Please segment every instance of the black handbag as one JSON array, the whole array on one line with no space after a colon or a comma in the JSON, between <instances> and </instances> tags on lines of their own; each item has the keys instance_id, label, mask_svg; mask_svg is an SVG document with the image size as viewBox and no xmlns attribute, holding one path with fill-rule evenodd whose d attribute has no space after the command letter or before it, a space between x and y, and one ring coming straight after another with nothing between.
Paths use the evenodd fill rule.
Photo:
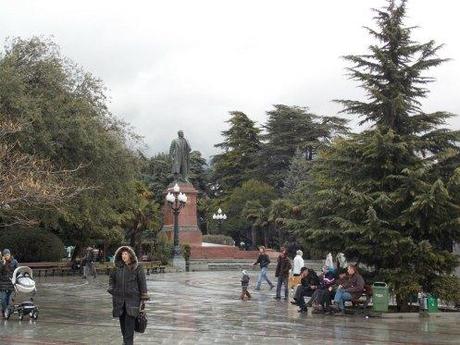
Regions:
<instances>
[{"instance_id":1,"label":"black handbag","mask_svg":"<svg viewBox=\"0 0 460 345\"><path fill-rule=\"evenodd\" d=\"M141 303L138 315L135 320L135 325L134 330L139 333L144 333L146 329L147 325L147 317L145 309L145 305L142 301Z\"/></svg>"}]
</instances>

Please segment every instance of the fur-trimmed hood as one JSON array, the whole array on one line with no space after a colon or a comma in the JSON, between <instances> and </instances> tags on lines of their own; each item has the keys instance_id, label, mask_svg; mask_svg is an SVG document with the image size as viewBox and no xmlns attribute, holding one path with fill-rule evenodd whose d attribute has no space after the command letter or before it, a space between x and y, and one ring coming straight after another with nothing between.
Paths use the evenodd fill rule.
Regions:
<instances>
[{"instance_id":1,"label":"fur-trimmed hood","mask_svg":"<svg viewBox=\"0 0 460 345\"><path fill-rule=\"evenodd\" d=\"M137 269L139 262L138 264L138 259L136 255L134 250L129 246L120 246L116 251L114 255L114 260L115 266L119 267L123 266L123 262L121 256L123 251L128 251L131 255L134 260L135 261L131 263L132 267L133 270Z\"/></svg>"}]
</instances>

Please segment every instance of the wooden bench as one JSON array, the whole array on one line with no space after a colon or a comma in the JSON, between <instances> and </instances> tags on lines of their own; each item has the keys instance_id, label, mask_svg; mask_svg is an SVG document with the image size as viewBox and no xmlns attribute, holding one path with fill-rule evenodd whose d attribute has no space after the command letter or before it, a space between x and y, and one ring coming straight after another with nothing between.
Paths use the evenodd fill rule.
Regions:
<instances>
[{"instance_id":1,"label":"wooden bench","mask_svg":"<svg viewBox=\"0 0 460 345\"><path fill-rule=\"evenodd\" d=\"M367 285L364 285L364 290L360 297L352 299L351 302L353 307L362 306L363 309L367 308L368 305L372 298L373 292L372 287L373 286L365 284Z\"/></svg>"},{"instance_id":2,"label":"wooden bench","mask_svg":"<svg viewBox=\"0 0 460 345\"><path fill-rule=\"evenodd\" d=\"M162 263L158 261L152 261L150 262L140 262L139 264L144 268L146 275L154 274L159 273L165 273L166 266L160 264ZM110 262L106 262L108 263L98 263L97 266L97 271L103 273L110 274L110 272L114 267L114 263Z\"/></svg>"},{"instance_id":3,"label":"wooden bench","mask_svg":"<svg viewBox=\"0 0 460 345\"><path fill-rule=\"evenodd\" d=\"M25 263L22 265L26 265L33 269L34 276L40 277L74 275L80 275L82 271L72 269L72 264L69 262L41 262L39 263ZM160 261L152 261L150 262L140 262L146 272L147 275L158 273L165 273L166 266L162 265ZM96 272L99 274L105 274L109 275L114 266L114 262L96 262L95 264Z\"/></svg>"},{"instance_id":4,"label":"wooden bench","mask_svg":"<svg viewBox=\"0 0 460 345\"><path fill-rule=\"evenodd\" d=\"M157 261L153 261L151 262L145 262L141 263L143 266L145 270L147 275L150 275L151 273L155 274L160 273L165 273L165 268L167 268L163 265L161 265L161 262Z\"/></svg>"}]
</instances>

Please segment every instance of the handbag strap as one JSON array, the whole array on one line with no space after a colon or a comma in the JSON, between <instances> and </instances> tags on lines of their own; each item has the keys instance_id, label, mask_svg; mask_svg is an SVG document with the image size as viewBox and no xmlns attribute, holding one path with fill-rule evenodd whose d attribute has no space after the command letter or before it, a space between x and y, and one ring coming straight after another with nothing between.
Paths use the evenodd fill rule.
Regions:
<instances>
[{"instance_id":1,"label":"handbag strap","mask_svg":"<svg viewBox=\"0 0 460 345\"><path fill-rule=\"evenodd\" d=\"M139 308L139 312L145 312L145 302L141 300Z\"/></svg>"}]
</instances>

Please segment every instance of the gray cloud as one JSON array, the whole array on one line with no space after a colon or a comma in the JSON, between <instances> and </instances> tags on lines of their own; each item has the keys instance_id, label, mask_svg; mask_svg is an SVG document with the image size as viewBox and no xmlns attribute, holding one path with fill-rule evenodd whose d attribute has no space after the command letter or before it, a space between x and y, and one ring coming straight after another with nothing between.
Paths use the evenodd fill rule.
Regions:
<instances>
[{"instance_id":1,"label":"gray cloud","mask_svg":"<svg viewBox=\"0 0 460 345\"><path fill-rule=\"evenodd\" d=\"M109 89L112 113L131 123L139 134L144 136L149 153L167 150L169 143L179 128L184 129L194 149L202 151L205 156L215 153L214 144L221 141L220 132L225 129L229 110L242 110L259 123L265 122L265 113L273 104L282 103L309 107L311 111L320 114L334 115L341 109L330 100L338 98L355 98L364 96L355 83L346 79L344 68L346 64L339 56L352 53L365 53L369 38L362 25L372 25L370 8L383 6L383 0L325 1L199 1L63 1L53 0L6 1L0 0L0 41L12 36L53 35L63 53L103 80ZM409 2L409 24L422 26L413 37L419 40L435 39L439 43L446 43L441 55L454 59L431 73L438 81L430 86L432 92L429 99L424 102L425 111L445 110L460 114L460 107L457 96L460 71L460 43L451 24L456 22L459 5L453 1L444 1L441 5L428 0L413 0ZM449 125L460 130L460 118L456 117Z\"/></svg>"}]
</instances>

